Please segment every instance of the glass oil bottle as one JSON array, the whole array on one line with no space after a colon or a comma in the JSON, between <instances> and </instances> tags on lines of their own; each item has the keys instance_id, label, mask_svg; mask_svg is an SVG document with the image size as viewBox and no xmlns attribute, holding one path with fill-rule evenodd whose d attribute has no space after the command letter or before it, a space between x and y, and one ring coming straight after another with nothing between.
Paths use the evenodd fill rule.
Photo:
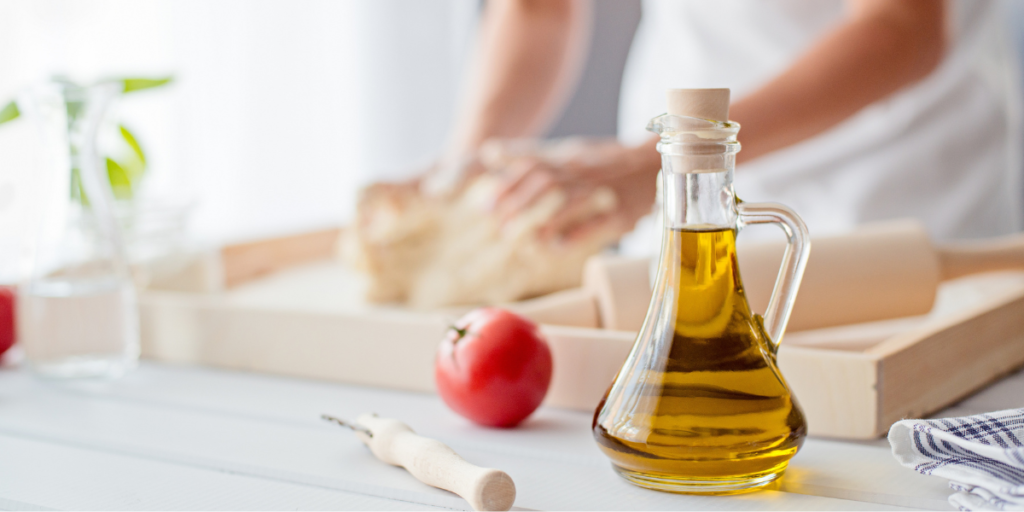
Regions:
<instances>
[{"instance_id":1,"label":"glass oil bottle","mask_svg":"<svg viewBox=\"0 0 1024 512\"><path fill-rule=\"evenodd\" d=\"M624 478L642 487L680 493L729 494L754 490L777 480L802 444L806 429L805 419L776 364L776 351L786 325L810 249L806 228L797 215L782 205L741 203L732 191L735 155L739 150L737 123L666 114L654 119L647 128L661 136L658 149L662 156L661 188L664 226L660 262L648 314L630 355L596 411L592 429L600 448ZM778 223L790 239L783 266L764 317L753 313L746 299L736 255L736 235L741 227L756 223Z\"/></svg>"}]
</instances>

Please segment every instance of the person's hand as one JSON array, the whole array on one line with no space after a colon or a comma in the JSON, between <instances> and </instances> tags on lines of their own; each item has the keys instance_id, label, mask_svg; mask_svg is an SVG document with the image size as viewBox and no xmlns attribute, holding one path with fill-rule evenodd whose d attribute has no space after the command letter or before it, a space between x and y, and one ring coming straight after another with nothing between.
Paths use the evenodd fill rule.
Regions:
<instances>
[{"instance_id":1,"label":"person's hand","mask_svg":"<svg viewBox=\"0 0 1024 512\"><path fill-rule=\"evenodd\" d=\"M420 192L428 196L450 196L462 191L468 183L485 171L478 154L474 154L457 157L449 156L441 159L418 177L416 184Z\"/></svg>"},{"instance_id":2,"label":"person's hand","mask_svg":"<svg viewBox=\"0 0 1024 512\"><path fill-rule=\"evenodd\" d=\"M494 211L503 221L507 221L530 206L545 193L556 187L562 189L566 196L565 206L541 228L540 234L543 238L559 240L568 243L585 237L594 229L610 229L625 233L632 229L639 219L651 211L656 192L656 174L659 167L659 156L651 143L635 147L624 146L615 141L569 140L542 151L519 151L498 168L490 171L499 175L504 182L495 199ZM616 199L614 208L594 217L591 196L603 190L612 190ZM494 159L485 147L482 154L485 164Z\"/></svg>"},{"instance_id":3,"label":"person's hand","mask_svg":"<svg viewBox=\"0 0 1024 512\"><path fill-rule=\"evenodd\" d=\"M361 187L360 198L372 197L377 198L382 197L412 195L416 194L428 197L448 197L456 195L464 190L467 184L485 171L476 153L461 157L447 156L436 161L428 167L422 168L407 178L393 181L379 181L370 183Z\"/></svg>"}]
</instances>

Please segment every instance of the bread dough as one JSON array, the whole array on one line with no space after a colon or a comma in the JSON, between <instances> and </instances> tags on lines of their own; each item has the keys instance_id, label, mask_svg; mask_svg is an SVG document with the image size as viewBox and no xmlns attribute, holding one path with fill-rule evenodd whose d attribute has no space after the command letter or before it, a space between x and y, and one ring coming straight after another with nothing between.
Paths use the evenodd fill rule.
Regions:
<instances>
[{"instance_id":1,"label":"bread dough","mask_svg":"<svg viewBox=\"0 0 1024 512\"><path fill-rule=\"evenodd\" d=\"M412 185L377 184L365 190L359 202L355 223L342 236L340 251L342 258L371 277L367 300L374 302L405 302L416 308L433 308L455 305L503 303L546 294L579 285L585 260L616 241L622 234L621 229L611 226L595 230L584 239L566 243L539 239L537 232L565 203L567 195L560 189L550 190L524 211L503 225L488 210L501 181L492 174L484 174L474 179L458 192L428 196ZM598 188L590 195L584 217L600 215L615 209L617 201L612 189Z\"/></svg>"}]
</instances>

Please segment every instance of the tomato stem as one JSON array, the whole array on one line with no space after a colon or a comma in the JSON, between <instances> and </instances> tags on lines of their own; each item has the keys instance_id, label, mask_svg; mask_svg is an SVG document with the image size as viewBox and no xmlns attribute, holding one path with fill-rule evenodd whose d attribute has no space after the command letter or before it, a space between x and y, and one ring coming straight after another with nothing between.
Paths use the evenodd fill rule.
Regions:
<instances>
[{"instance_id":1,"label":"tomato stem","mask_svg":"<svg viewBox=\"0 0 1024 512\"><path fill-rule=\"evenodd\" d=\"M457 343L463 339L468 333L468 328L460 328L454 325L450 325L450 329L454 330L458 336L453 342L453 344Z\"/></svg>"}]
</instances>

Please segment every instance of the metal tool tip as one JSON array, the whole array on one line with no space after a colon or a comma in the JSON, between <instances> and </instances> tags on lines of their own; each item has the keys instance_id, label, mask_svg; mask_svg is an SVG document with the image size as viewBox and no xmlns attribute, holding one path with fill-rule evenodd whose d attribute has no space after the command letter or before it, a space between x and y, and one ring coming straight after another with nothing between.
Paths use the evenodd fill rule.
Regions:
<instances>
[{"instance_id":1,"label":"metal tool tip","mask_svg":"<svg viewBox=\"0 0 1024 512\"><path fill-rule=\"evenodd\" d=\"M321 414L321 419L331 422L335 423L351 430L365 434L370 437L374 437L373 436L372 432L368 429L364 427L353 424L339 418L325 414Z\"/></svg>"}]
</instances>

